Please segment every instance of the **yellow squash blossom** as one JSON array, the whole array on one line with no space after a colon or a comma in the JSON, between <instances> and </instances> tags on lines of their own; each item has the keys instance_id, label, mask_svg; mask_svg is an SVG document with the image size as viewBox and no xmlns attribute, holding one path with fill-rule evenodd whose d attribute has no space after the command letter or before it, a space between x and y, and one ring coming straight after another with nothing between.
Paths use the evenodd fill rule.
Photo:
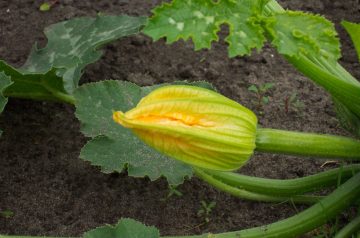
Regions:
<instances>
[{"instance_id":1,"label":"yellow squash blossom","mask_svg":"<svg viewBox=\"0 0 360 238\"><path fill-rule=\"evenodd\" d=\"M253 153L255 146L257 119L254 113L236 102L229 99L213 91L199 87L179 85L167 86L155 90L141 100L135 108L125 113L118 111L113 113L113 119L124 127L129 128L141 139L146 143L161 152L171 157L192 165L208 169L220 170L225 171L234 170L242 166L249 158Z\"/></svg>"}]
</instances>

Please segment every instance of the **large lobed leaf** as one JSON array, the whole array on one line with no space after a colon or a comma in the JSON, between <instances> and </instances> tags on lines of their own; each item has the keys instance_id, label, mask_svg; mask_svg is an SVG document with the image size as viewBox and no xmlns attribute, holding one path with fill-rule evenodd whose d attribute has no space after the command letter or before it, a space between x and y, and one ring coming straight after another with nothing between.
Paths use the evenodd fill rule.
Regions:
<instances>
[{"instance_id":1,"label":"large lobed leaf","mask_svg":"<svg viewBox=\"0 0 360 238\"><path fill-rule=\"evenodd\" d=\"M302 55L322 56L334 62L340 57L340 43L335 29L333 23L320 16L302 12L292 11L286 11L283 13L275 14L267 20L268 24L265 26L272 37L272 42L277 48L279 53L292 57L298 57Z\"/></svg>"},{"instance_id":2,"label":"large lobed leaf","mask_svg":"<svg viewBox=\"0 0 360 238\"><path fill-rule=\"evenodd\" d=\"M41 100L60 100L70 102L69 96L77 86L83 70L85 66L96 61L101 57L102 53L99 48L105 44L122 37L138 33L146 21L146 17L116 16L98 16L95 18L86 17L76 18L52 25L45 29L45 33L48 39L48 43L45 48L39 49L35 45L25 64L20 69L16 69L8 65L4 62L0 60L0 71L4 71L9 76L14 83L4 94L11 96L36 99Z\"/></svg>"},{"instance_id":3,"label":"large lobed leaf","mask_svg":"<svg viewBox=\"0 0 360 238\"><path fill-rule=\"evenodd\" d=\"M149 35L155 40L166 36L168 44L181 39L185 40L192 38L196 50L204 48L210 48L212 42L218 40L217 34L220 29L221 24L229 24L230 32L226 40L229 44L229 55L232 57L238 55L245 55L250 54L253 48L261 49L265 40L262 27L257 22L257 16L262 13L262 10L267 1L261 0L220 0L216 2L212 0L173 0L170 4L165 3L153 11L154 14L144 29L144 33Z\"/></svg>"},{"instance_id":4,"label":"large lobed leaf","mask_svg":"<svg viewBox=\"0 0 360 238\"><path fill-rule=\"evenodd\" d=\"M343 26L349 34L353 42L358 55L359 63L360 61L360 24L358 23L354 23L346 21L343 21L342 24Z\"/></svg>"},{"instance_id":5,"label":"large lobed leaf","mask_svg":"<svg viewBox=\"0 0 360 238\"><path fill-rule=\"evenodd\" d=\"M63 78L65 90L70 93L77 87L82 71L85 66L98 60L101 56L102 52L97 50L99 47L116 39L138 33L146 21L146 17L134 17L123 15L119 16L99 16L95 18L85 17L77 18L52 25L44 30L49 42L46 47L42 49L37 49L36 44L26 62L21 69L23 72L40 73L47 73L52 67L57 68L57 75Z\"/></svg>"},{"instance_id":6,"label":"large lobed leaf","mask_svg":"<svg viewBox=\"0 0 360 238\"><path fill-rule=\"evenodd\" d=\"M166 177L170 184L179 184L183 182L184 177L190 177L192 173L191 167L180 162L169 158L163 155L146 145L140 140L129 130L115 123L112 118L113 111L126 111L136 106L140 99L156 88L163 85L158 85L147 87L140 87L132 83L119 81L102 81L102 82L87 84L78 88L74 93L76 100L76 115L82 124L82 132L93 139L87 143L81 152L80 157L85 160L90 161L92 165L100 166L103 171L108 173L115 171L120 172L127 168L129 176L141 177L148 176L152 181L162 176ZM211 88L209 84L201 82L194 85Z\"/></svg>"},{"instance_id":7,"label":"large lobed leaf","mask_svg":"<svg viewBox=\"0 0 360 238\"><path fill-rule=\"evenodd\" d=\"M8 100L3 94L4 90L12 84L10 77L7 76L4 72L0 72L0 113L4 110L6 103L7 105ZM0 137L2 133L2 132L0 129Z\"/></svg>"},{"instance_id":8,"label":"large lobed leaf","mask_svg":"<svg viewBox=\"0 0 360 238\"><path fill-rule=\"evenodd\" d=\"M204 48L210 48L212 42L219 40L217 35L221 24L225 24L229 25L229 34L225 41L229 44L228 52L230 57L246 55L250 54L253 49L261 49L266 39L265 36L267 32L271 37L272 42L278 49L280 53L289 56L298 56L302 54L315 56L322 55L334 61L340 57L340 44L335 30L332 23L321 16L290 11L286 11L282 13L275 13L269 16L265 15L263 9L269 1L263 0L173 0L170 4L166 3L153 10L153 15L144 29L144 33L149 35L155 40L166 36L168 44L181 39L186 40L190 38L193 40L196 50Z\"/></svg>"},{"instance_id":9,"label":"large lobed leaf","mask_svg":"<svg viewBox=\"0 0 360 238\"><path fill-rule=\"evenodd\" d=\"M159 231L155 227L143 225L143 224L132 219L125 218L120 220L115 226L108 225L96 228L84 234L82 238L159 238L160 236Z\"/></svg>"}]
</instances>

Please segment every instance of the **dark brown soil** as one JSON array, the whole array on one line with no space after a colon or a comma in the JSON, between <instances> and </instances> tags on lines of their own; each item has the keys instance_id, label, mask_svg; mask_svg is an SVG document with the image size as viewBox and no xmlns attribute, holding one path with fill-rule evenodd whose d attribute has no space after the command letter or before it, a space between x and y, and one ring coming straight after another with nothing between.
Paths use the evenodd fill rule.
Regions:
<instances>
[{"instance_id":1,"label":"dark brown soil","mask_svg":"<svg viewBox=\"0 0 360 238\"><path fill-rule=\"evenodd\" d=\"M0 126L5 131L0 140L0 210L8 209L14 212L14 216L7 219L0 217L0 234L71 236L79 236L85 231L107 223L112 224L122 217L129 217L159 228L162 235L198 234L204 232L219 232L236 230L265 224L294 215L304 207L298 206L297 210L290 204L269 204L242 200L217 191L195 177L178 188L184 195L180 197L172 197L165 202L161 200L169 193L165 179L154 182L144 179L129 178L124 174L107 175L78 158L80 150L87 139L79 132L80 124L74 116L74 107L55 103L11 99L0 119ZM336 134L347 134L340 127L328 95L299 73L271 48L267 47L260 53L250 57L227 59L225 43L214 44L212 51L193 52L191 43L180 42L170 46L161 41L154 43L147 37L140 35L121 40L106 47L104 57L97 63L88 67L82 79L82 83L107 79L128 80L141 85L148 85L176 80L206 80L214 84L221 93L240 102L258 113L261 126L268 127ZM160 1L123 0L81 1L61 0L48 12L39 12L38 7L44 1L16 0L10 1L0 0L0 58L16 66L23 64L34 42L39 41L42 46L46 41L42 33L44 26L77 16L95 16L97 12L113 14L148 15L151 8ZM286 7L321 13L336 22L343 44L343 65L359 79L360 69L355 53L349 40L339 24L342 19L360 22L360 5L358 0L295 0L282 2ZM311 174L323 170L320 166L324 161L274 155L256 154L240 172L269 178L292 178ZM271 103L264 107L264 114L260 113L254 101L255 97L246 89L252 84L261 84L267 82L275 82L275 88L270 91ZM203 220L197 216L201 200L217 202L208 224L202 226ZM287 114L283 105L284 99L296 91L306 107L297 113L291 108Z\"/></svg>"}]
</instances>

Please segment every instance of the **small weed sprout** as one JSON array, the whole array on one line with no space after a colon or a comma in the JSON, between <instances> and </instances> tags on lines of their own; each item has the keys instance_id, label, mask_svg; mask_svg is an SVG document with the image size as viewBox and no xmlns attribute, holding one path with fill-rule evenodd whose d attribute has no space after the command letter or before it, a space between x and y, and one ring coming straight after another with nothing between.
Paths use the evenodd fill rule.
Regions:
<instances>
[{"instance_id":1,"label":"small weed sprout","mask_svg":"<svg viewBox=\"0 0 360 238\"><path fill-rule=\"evenodd\" d=\"M8 219L14 216L14 212L10 210L6 209L7 210L0 211L0 217L2 217Z\"/></svg>"},{"instance_id":2,"label":"small weed sprout","mask_svg":"<svg viewBox=\"0 0 360 238\"><path fill-rule=\"evenodd\" d=\"M175 197L179 197L183 196L183 193L178 190L178 186L170 185L169 184L168 192L165 198L160 200L162 201L166 201L170 199L172 197L177 196Z\"/></svg>"},{"instance_id":3,"label":"small weed sprout","mask_svg":"<svg viewBox=\"0 0 360 238\"><path fill-rule=\"evenodd\" d=\"M255 94L257 99L256 99L255 103L256 103L257 110L262 113L265 104L266 106L270 101L270 97L267 95L269 90L273 88L274 87L274 83L264 83L266 84L258 85L254 85L254 84L249 87L248 90L249 91Z\"/></svg>"},{"instance_id":4,"label":"small weed sprout","mask_svg":"<svg viewBox=\"0 0 360 238\"><path fill-rule=\"evenodd\" d=\"M292 96L287 96L284 100L284 109L287 114L292 110L293 111L297 113L301 113L303 110L305 106L305 105L299 98L297 93L295 92L294 92L290 95Z\"/></svg>"},{"instance_id":5,"label":"small weed sprout","mask_svg":"<svg viewBox=\"0 0 360 238\"><path fill-rule=\"evenodd\" d=\"M214 201L212 201L208 203L206 201L202 200L201 202L201 206L197 213L198 217L202 217L203 218L205 223L209 223L210 221L210 217L212 210L216 205L216 202Z\"/></svg>"}]
</instances>

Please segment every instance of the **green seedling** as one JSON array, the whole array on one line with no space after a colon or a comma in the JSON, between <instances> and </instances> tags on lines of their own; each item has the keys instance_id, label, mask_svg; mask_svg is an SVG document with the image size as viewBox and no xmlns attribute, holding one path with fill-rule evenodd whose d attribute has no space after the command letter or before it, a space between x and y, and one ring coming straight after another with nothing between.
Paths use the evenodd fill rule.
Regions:
<instances>
[{"instance_id":1,"label":"green seedling","mask_svg":"<svg viewBox=\"0 0 360 238\"><path fill-rule=\"evenodd\" d=\"M201 202L201 206L197 213L197 216L203 218L205 223L209 223L210 222L210 218L213 208L215 208L216 204L216 202L214 201L209 202L209 203L203 200Z\"/></svg>"},{"instance_id":2,"label":"green seedling","mask_svg":"<svg viewBox=\"0 0 360 238\"><path fill-rule=\"evenodd\" d=\"M273 88L274 87L274 83L264 83L266 84L258 85L251 85L248 89L248 90L256 95L256 101L255 101L257 109L260 111L262 111L265 105L269 104L270 100L270 98L268 95L269 90Z\"/></svg>"},{"instance_id":3,"label":"green seedling","mask_svg":"<svg viewBox=\"0 0 360 238\"><path fill-rule=\"evenodd\" d=\"M297 113L301 113L303 110L305 106L305 105L299 98L296 92L295 92L290 95L292 96L287 96L284 100L284 109L286 113L289 113L291 110Z\"/></svg>"},{"instance_id":4,"label":"green seedling","mask_svg":"<svg viewBox=\"0 0 360 238\"><path fill-rule=\"evenodd\" d=\"M178 186L174 185L169 185L169 188L168 193L164 199L161 199L161 201L166 201L172 197L177 196L175 197L179 197L183 196L183 193L178 190Z\"/></svg>"},{"instance_id":5,"label":"green seedling","mask_svg":"<svg viewBox=\"0 0 360 238\"><path fill-rule=\"evenodd\" d=\"M14 216L14 212L10 210L6 209L7 210L0 211L0 217L2 217L8 219Z\"/></svg>"}]
</instances>

